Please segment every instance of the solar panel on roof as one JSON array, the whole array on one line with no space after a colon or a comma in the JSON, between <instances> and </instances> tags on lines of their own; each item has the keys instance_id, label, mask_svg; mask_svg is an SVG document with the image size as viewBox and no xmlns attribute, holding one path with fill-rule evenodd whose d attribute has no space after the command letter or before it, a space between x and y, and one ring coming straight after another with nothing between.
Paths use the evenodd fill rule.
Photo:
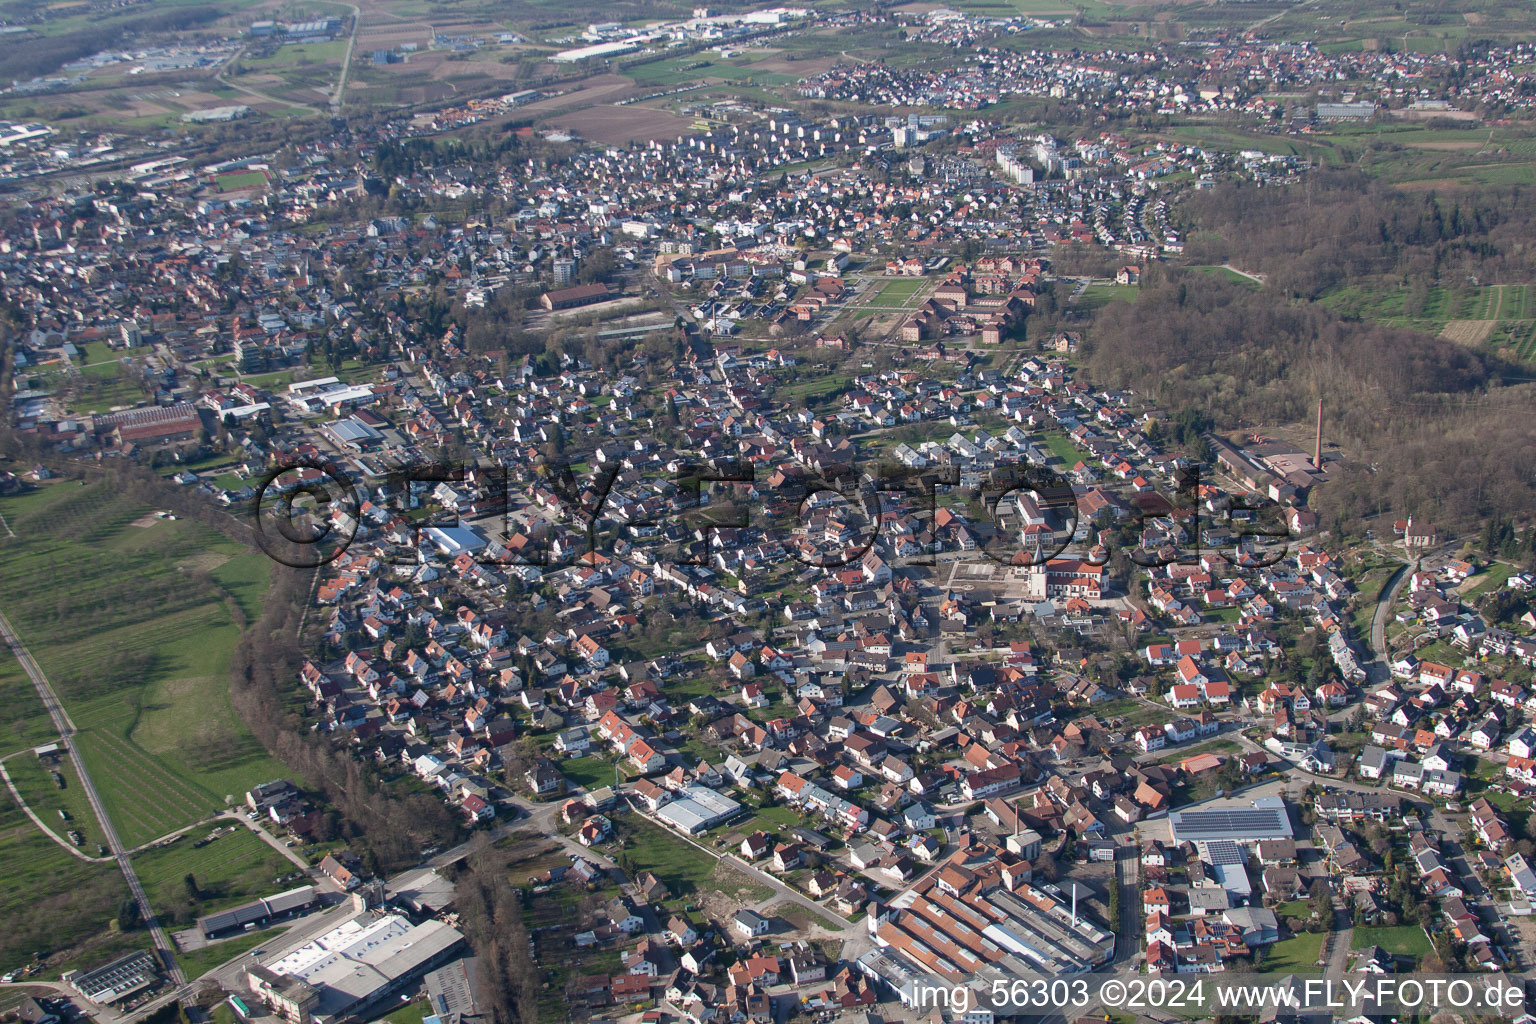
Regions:
<instances>
[{"instance_id":1,"label":"solar panel on roof","mask_svg":"<svg viewBox=\"0 0 1536 1024\"><path fill-rule=\"evenodd\" d=\"M1252 839L1291 835L1289 822L1283 807L1250 808L1217 809L1176 812L1170 816L1176 838L1181 840Z\"/></svg>"},{"instance_id":2,"label":"solar panel on roof","mask_svg":"<svg viewBox=\"0 0 1536 1024\"><path fill-rule=\"evenodd\" d=\"M1240 849L1236 843L1229 840L1218 840L1208 843L1207 849L1211 865L1219 866L1241 865L1244 860Z\"/></svg>"}]
</instances>

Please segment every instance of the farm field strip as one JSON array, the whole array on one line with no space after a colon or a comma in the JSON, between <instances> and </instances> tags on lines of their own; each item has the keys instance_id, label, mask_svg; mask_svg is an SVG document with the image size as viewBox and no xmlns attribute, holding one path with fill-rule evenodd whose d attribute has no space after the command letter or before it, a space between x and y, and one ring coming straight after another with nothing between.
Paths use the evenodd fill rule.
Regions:
<instances>
[{"instance_id":1,"label":"farm field strip","mask_svg":"<svg viewBox=\"0 0 1536 1024\"><path fill-rule=\"evenodd\" d=\"M86 760L94 778L99 777L102 798L114 820L127 819L121 829L125 846L131 847L155 840L190 821L180 815L166 816L161 808L149 803L147 796L158 780L134 771L94 744L82 742L80 748L82 757ZM123 784L130 784L130 793L124 794ZM88 738L94 734L80 734L80 738ZM128 828L129 820L136 827ZM193 822L201 815L190 818Z\"/></svg>"},{"instance_id":2,"label":"farm field strip","mask_svg":"<svg viewBox=\"0 0 1536 1024\"><path fill-rule=\"evenodd\" d=\"M148 754L129 742L104 730L93 730L91 734L95 739L104 741L112 756L129 766L131 771L136 764L141 771L160 774L165 778L160 784L165 787L165 794L189 812L197 813L216 803L212 795L165 770Z\"/></svg>"}]
</instances>

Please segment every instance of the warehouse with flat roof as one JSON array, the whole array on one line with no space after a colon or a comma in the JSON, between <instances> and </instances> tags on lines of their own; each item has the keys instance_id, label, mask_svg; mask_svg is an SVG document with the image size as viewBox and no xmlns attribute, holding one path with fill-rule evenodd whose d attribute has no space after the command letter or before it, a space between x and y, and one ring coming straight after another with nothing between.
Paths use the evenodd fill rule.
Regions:
<instances>
[{"instance_id":1,"label":"warehouse with flat roof","mask_svg":"<svg viewBox=\"0 0 1536 1024\"><path fill-rule=\"evenodd\" d=\"M449 960L462 946L463 934L441 921L429 920L415 926L398 914L365 911L266 965L247 969L248 986L280 1016L294 1024L324 1024L348 1016L364 1013L425 973Z\"/></svg>"},{"instance_id":2,"label":"warehouse with flat roof","mask_svg":"<svg viewBox=\"0 0 1536 1024\"><path fill-rule=\"evenodd\" d=\"M742 810L742 805L736 800L703 786L693 785L683 790L679 798L662 805L655 813L656 818L672 828L689 835L697 834L728 820Z\"/></svg>"},{"instance_id":3,"label":"warehouse with flat roof","mask_svg":"<svg viewBox=\"0 0 1536 1024\"><path fill-rule=\"evenodd\" d=\"M1211 843L1220 840L1243 843L1292 838L1293 832L1284 800L1278 796L1267 796L1245 801L1240 800L1205 803L1196 808L1171 812L1168 818L1172 842Z\"/></svg>"},{"instance_id":4,"label":"warehouse with flat roof","mask_svg":"<svg viewBox=\"0 0 1536 1024\"><path fill-rule=\"evenodd\" d=\"M303 912L315 906L318 901L318 893L314 886L304 886L198 919L198 926L205 939L211 939Z\"/></svg>"}]
</instances>

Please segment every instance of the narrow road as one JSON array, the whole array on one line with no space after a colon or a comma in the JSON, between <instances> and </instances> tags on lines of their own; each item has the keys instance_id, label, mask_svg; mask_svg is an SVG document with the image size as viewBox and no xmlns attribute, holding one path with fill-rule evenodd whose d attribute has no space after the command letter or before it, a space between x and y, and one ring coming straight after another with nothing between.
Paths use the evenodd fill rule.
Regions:
<instances>
[{"instance_id":1,"label":"narrow road","mask_svg":"<svg viewBox=\"0 0 1536 1024\"><path fill-rule=\"evenodd\" d=\"M1222 268L1261 285L1265 284L1265 277L1245 271L1229 263L1223 263Z\"/></svg>"},{"instance_id":2,"label":"narrow road","mask_svg":"<svg viewBox=\"0 0 1536 1024\"><path fill-rule=\"evenodd\" d=\"M1115 872L1119 887L1119 895L1121 928L1116 940L1114 964L1134 966L1135 959L1140 952L1140 937L1143 932L1139 890L1140 848L1139 844L1134 843L1116 848Z\"/></svg>"},{"instance_id":3,"label":"narrow road","mask_svg":"<svg viewBox=\"0 0 1536 1024\"><path fill-rule=\"evenodd\" d=\"M1332 930L1326 940L1327 960L1326 973L1331 977L1341 977L1345 974L1352 945L1354 928L1352 915L1346 908L1335 908Z\"/></svg>"},{"instance_id":4,"label":"narrow road","mask_svg":"<svg viewBox=\"0 0 1536 1024\"><path fill-rule=\"evenodd\" d=\"M225 77L229 64L244 54L244 47L227 60L215 76L215 80L220 84L281 107L291 107L301 109L311 114L319 114L322 112L317 108L301 102L267 93L231 80Z\"/></svg>"},{"instance_id":5,"label":"narrow road","mask_svg":"<svg viewBox=\"0 0 1536 1024\"><path fill-rule=\"evenodd\" d=\"M200 828L205 828L219 821L227 821L236 826L248 829L281 856L303 870L308 871L311 865L267 831L252 824L234 811L222 811L186 825L125 851L130 856L156 847L167 841ZM11 776L4 762L10 758L31 752L29 750L16 752L0 759L0 775L18 806L39 828L43 833L76 858L90 863L113 863L116 857L92 856L73 846L47 825L25 801Z\"/></svg>"},{"instance_id":6,"label":"narrow road","mask_svg":"<svg viewBox=\"0 0 1536 1024\"><path fill-rule=\"evenodd\" d=\"M354 5L349 5L352 11L353 24L345 54L343 59L337 86L329 105L333 113L339 112L341 107L359 27L360 17L360 9Z\"/></svg>"},{"instance_id":7,"label":"narrow road","mask_svg":"<svg viewBox=\"0 0 1536 1024\"><path fill-rule=\"evenodd\" d=\"M21 794L15 785L2 759L0 759L0 776L4 781L16 803L22 810L45 835L73 856L84 861L98 863L110 863L114 858L91 856L78 849L46 825L30 806L26 804Z\"/></svg>"},{"instance_id":8,"label":"narrow road","mask_svg":"<svg viewBox=\"0 0 1536 1024\"><path fill-rule=\"evenodd\" d=\"M76 731L74 724L62 706L42 670L17 635L6 617L0 613L0 635L32 681L67 751L83 790L98 820L108 848L116 860L131 893L138 906L141 917L167 970L167 974L178 987L185 985L185 978L175 958L174 946L156 917L124 847L106 811L73 738Z\"/></svg>"},{"instance_id":9,"label":"narrow road","mask_svg":"<svg viewBox=\"0 0 1536 1024\"><path fill-rule=\"evenodd\" d=\"M1406 579L1411 565L1404 563L1382 588L1372 620L1370 644L1376 660L1385 666L1388 662L1388 654L1385 636L1385 629L1390 610L1402 585Z\"/></svg>"}]
</instances>

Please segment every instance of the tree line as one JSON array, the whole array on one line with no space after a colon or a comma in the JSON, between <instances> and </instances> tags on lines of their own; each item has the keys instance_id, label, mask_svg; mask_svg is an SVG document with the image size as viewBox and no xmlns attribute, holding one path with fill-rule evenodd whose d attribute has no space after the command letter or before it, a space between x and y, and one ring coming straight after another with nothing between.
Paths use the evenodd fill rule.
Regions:
<instances>
[{"instance_id":1,"label":"tree line","mask_svg":"<svg viewBox=\"0 0 1536 1024\"><path fill-rule=\"evenodd\" d=\"M523 906L524 894L509 882L510 855L502 848L487 844L462 861L455 882L455 905L460 916L459 924L476 953L484 989L489 995L491 1024L520 1024L539 1019L537 1001L541 978L533 957L533 943L524 921Z\"/></svg>"}]
</instances>

